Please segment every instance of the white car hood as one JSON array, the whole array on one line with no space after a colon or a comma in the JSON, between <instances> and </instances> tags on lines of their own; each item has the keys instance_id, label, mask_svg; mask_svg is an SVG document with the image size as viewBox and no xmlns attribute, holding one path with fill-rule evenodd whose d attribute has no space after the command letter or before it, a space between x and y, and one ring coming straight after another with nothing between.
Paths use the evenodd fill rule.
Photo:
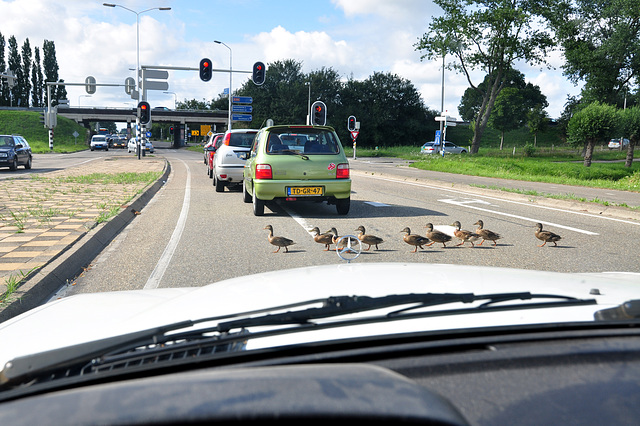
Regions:
<instances>
[{"instance_id":1,"label":"white car hood","mask_svg":"<svg viewBox=\"0 0 640 426\"><path fill-rule=\"evenodd\" d=\"M76 295L48 303L0 324L0 368L8 361L16 357L141 330L176 322L248 311L332 296L351 295L381 296L406 293L481 293L524 292L565 295L583 299L597 299L597 305L543 309L533 309L435 318L340 328L311 333L300 333L249 342L253 347L270 346L308 341L429 330L553 322L592 321L594 312L640 297L640 273L563 274L512 269L452 265L377 263L362 263L319 266L257 274L214 283L203 287L125 291ZM448 304L436 309L451 309Z\"/></svg>"}]
</instances>

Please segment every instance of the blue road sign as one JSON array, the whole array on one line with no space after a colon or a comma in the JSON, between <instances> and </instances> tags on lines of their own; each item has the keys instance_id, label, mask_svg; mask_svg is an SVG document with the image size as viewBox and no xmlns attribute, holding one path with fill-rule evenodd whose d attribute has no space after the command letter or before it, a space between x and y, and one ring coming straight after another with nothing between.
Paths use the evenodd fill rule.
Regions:
<instances>
[{"instance_id":1,"label":"blue road sign","mask_svg":"<svg viewBox=\"0 0 640 426\"><path fill-rule=\"evenodd\" d=\"M232 102L234 103L251 104L253 99L251 98L253 97L243 96L234 96L236 97L232 97Z\"/></svg>"},{"instance_id":2,"label":"blue road sign","mask_svg":"<svg viewBox=\"0 0 640 426\"><path fill-rule=\"evenodd\" d=\"M440 130L436 130L435 133L435 144L438 145L440 144L441 138L441 132Z\"/></svg>"},{"instance_id":3,"label":"blue road sign","mask_svg":"<svg viewBox=\"0 0 640 426\"><path fill-rule=\"evenodd\" d=\"M252 116L247 114L232 114L232 120L235 121L252 121Z\"/></svg>"},{"instance_id":4,"label":"blue road sign","mask_svg":"<svg viewBox=\"0 0 640 426\"><path fill-rule=\"evenodd\" d=\"M235 113L252 113L252 106L250 105L232 105L232 112Z\"/></svg>"}]
</instances>

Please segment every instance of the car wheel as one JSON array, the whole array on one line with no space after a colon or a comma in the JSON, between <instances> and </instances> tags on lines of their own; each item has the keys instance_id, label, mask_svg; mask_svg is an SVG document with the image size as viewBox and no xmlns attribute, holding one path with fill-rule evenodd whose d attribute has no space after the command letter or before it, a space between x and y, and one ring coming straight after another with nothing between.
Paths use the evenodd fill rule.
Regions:
<instances>
[{"instance_id":1,"label":"car wheel","mask_svg":"<svg viewBox=\"0 0 640 426\"><path fill-rule=\"evenodd\" d=\"M252 201L252 197L248 192L245 184L245 180L243 180L242 187L243 195L243 199L244 203L251 203Z\"/></svg>"},{"instance_id":2,"label":"car wheel","mask_svg":"<svg viewBox=\"0 0 640 426\"><path fill-rule=\"evenodd\" d=\"M349 198L336 200L336 205L337 213L341 215L347 215L350 209L350 196Z\"/></svg>"},{"instance_id":3,"label":"car wheel","mask_svg":"<svg viewBox=\"0 0 640 426\"><path fill-rule=\"evenodd\" d=\"M17 170L18 166L17 158L14 158L13 162L11 163L9 167L11 171L13 171Z\"/></svg>"},{"instance_id":4,"label":"car wheel","mask_svg":"<svg viewBox=\"0 0 640 426\"><path fill-rule=\"evenodd\" d=\"M213 178L213 171L212 169L208 169L208 174L209 178Z\"/></svg>"},{"instance_id":5,"label":"car wheel","mask_svg":"<svg viewBox=\"0 0 640 426\"><path fill-rule=\"evenodd\" d=\"M254 216L260 216L264 215L264 201L257 198L254 190L252 197L253 206L253 210Z\"/></svg>"},{"instance_id":6,"label":"car wheel","mask_svg":"<svg viewBox=\"0 0 640 426\"><path fill-rule=\"evenodd\" d=\"M213 183L216 192L223 192L224 190L224 183L221 181L217 179L217 175L214 170L213 175Z\"/></svg>"},{"instance_id":7,"label":"car wheel","mask_svg":"<svg viewBox=\"0 0 640 426\"><path fill-rule=\"evenodd\" d=\"M26 164L25 162L24 168L27 170L32 168L32 158L30 155Z\"/></svg>"},{"instance_id":8,"label":"car wheel","mask_svg":"<svg viewBox=\"0 0 640 426\"><path fill-rule=\"evenodd\" d=\"M94 151L94 148L92 147L89 149L92 151Z\"/></svg>"},{"instance_id":9,"label":"car wheel","mask_svg":"<svg viewBox=\"0 0 640 426\"><path fill-rule=\"evenodd\" d=\"M105 151L108 151L110 149L106 148L105 147Z\"/></svg>"}]
</instances>

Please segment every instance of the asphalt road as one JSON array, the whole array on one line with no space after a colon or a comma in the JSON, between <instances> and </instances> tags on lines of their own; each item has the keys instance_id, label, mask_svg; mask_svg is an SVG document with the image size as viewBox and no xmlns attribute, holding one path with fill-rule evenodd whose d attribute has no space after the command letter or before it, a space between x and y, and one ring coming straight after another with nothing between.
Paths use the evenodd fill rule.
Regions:
<instances>
[{"instance_id":1,"label":"asphalt road","mask_svg":"<svg viewBox=\"0 0 640 426\"><path fill-rule=\"evenodd\" d=\"M334 206L311 203L266 206L264 217L254 217L251 205L243 203L241 192L228 191L216 193L206 172L202 154L183 150L159 150L171 163L172 172L166 185L123 232L96 259L84 274L55 297L79 293L151 288L200 286L238 276L282 269L342 262L334 252L323 251L324 246L315 243L307 230L317 225L323 232L334 226L340 234L354 233L358 225L365 225L367 232L385 239L379 250L364 251L354 262L417 262L478 265L569 272L640 271L640 250L636 247L640 229L640 217L637 213L615 214L592 212L580 203L538 199L412 176L408 179L397 166L388 170L374 163L353 161L352 206L348 216L337 216ZM402 229L409 226L413 233L424 234L427 221L445 232L452 232L451 224L458 219L464 229L474 229L477 219L483 219L485 227L503 235L495 248L488 241L479 247L448 245L445 249L439 244L411 253L413 248L402 241ZM296 241L287 253L274 253L263 227L272 224L276 235L283 235ZM536 221L563 237L558 246L538 247L539 242L534 235ZM435 277L415 277L428 285ZM110 151L104 155L119 155ZM328 276L327 280L342 279Z\"/></svg>"}]
</instances>

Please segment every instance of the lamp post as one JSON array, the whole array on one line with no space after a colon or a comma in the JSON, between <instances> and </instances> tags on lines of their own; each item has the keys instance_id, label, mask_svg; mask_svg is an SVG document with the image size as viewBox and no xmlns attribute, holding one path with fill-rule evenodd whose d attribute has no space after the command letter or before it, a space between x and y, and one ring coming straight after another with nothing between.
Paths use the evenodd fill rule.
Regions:
<instances>
[{"instance_id":1,"label":"lamp post","mask_svg":"<svg viewBox=\"0 0 640 426\"><path fill-rule=\"evenodd\" d=\"M78 98L78 106L80 106L80 99L83 97L90 97L93 95L80 95Z\"/></svg>"},{"instance_id":2,"label":"lamp post","mask_svg":"<svg viewBox=\"0 0 640 426\"><path fill-rule=\"evenodd\" d=\"M167 91L162 92L165 94L173 94L174 96L174 110L178 109L177 108L177 94L175 92Z\"/></svg>"},{"instance_id":3,"label":"lamp post","mask_svg":"<svg viewBox=\"0 0 640 426\"><path fill-rule=\"evenodd\" d=\"M140 68L139 30L140 26L140 19L139 21L140 14L154 10L167 11L172 9L169 7L156 7L143 10L139 12L118 4L108 3L103 3L103 6L115 8L116 6L136 14L136 74L137 72L136 81L136 88L138 96L138 104L141 100L142 93L140 82L141 75ZM142 130L138 118L136 119L137 139L137 143L138 159L140 159L141 153L141 132Z\"/></svg>"},{"instance_id":4,"label":"lamp post","mask_svg":"<svg viewBox=\"0 0 640 426\"><path fill-rule=\"evenodd\" d=\"M228 130L231 130L232 126L232 116L231 118L232 102L231 98L232 96L232 49L226 44L218 40L214 40L214 43L221 44L229 49L229 83L228 106Z\"/></svg>"}]
</instances>

